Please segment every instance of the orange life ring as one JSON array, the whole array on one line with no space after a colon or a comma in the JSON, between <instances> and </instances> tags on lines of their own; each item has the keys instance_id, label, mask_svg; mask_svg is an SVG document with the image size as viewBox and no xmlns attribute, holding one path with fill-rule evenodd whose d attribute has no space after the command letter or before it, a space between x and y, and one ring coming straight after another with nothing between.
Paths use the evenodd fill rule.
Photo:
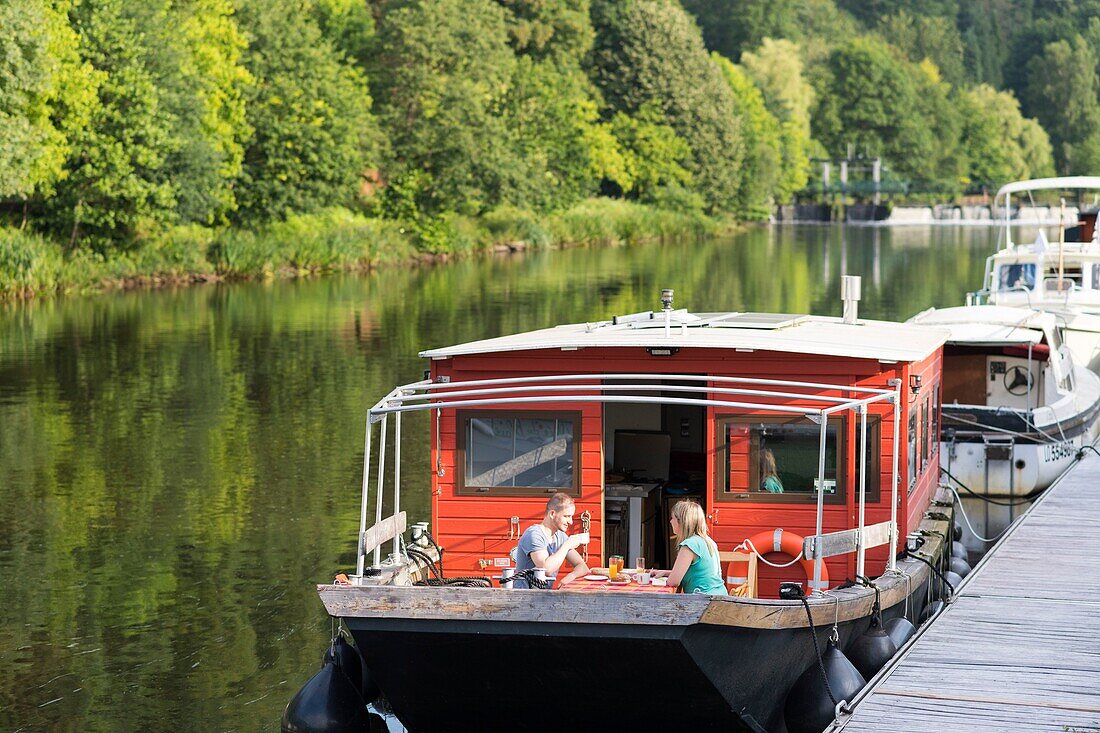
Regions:
<instances>
[{"instance_id":1,"label":"orange life ring","mask_svg":"<svg viewBox=\"0 0 1100 733\"><path fill-rule=\"evenodd\" d=\"M761 557L771 552L780 552L797 559L802 553L804 538L792 532L788 532L781 528L760 532L740 544L736 550L748 549L753 550ZM749 565L748 560L733 560L727 565L726 582L731 594L737 588L748 582ZM804 558L799 561L805 573L807 586L812 590L828 590L829 580L827 566L822 562L820 586L816 588L813 580L814 574L814 561Z\"/></svg>"}]
</instances>

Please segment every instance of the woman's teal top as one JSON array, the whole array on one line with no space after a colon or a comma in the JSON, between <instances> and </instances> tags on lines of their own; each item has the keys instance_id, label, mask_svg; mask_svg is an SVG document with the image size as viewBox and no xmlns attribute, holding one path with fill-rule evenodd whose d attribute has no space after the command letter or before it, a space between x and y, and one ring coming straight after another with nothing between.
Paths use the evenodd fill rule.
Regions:
<instances>
[{"instance_id":1,"label":"woman's teal top","mask_svg":"<svg viewBox=\"0 0 1100 733\"><path fill-rule=\"evenodd\" d=\"M680 584L684 593L703 593L715 595L728 595L722 576L721 567L716 548L700 535L693 535L680 543L679 547L685 547L690 550L696 555Z\"/></svg>"},{"instance_id":2,"label":"woman's teal top","mask_svg":"<svg viewBox=\"0 0 1100 733\"><path fill-rule=\"evenodd\" d=\"M776 475L768 475L763 482L763 490L770 493L783 493L784 489L781 481Z\"/></svg>"}]
</instances>

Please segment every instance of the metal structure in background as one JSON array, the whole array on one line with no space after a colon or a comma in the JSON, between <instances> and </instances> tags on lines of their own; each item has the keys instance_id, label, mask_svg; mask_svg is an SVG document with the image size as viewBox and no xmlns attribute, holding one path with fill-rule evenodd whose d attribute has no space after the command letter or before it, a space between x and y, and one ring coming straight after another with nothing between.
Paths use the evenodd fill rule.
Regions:
<instances>
[{"instance_id":1,"label":"metal structure in background","mask_svg":"<svg viewBox=\"0 0 1100 733\"><path fill-rule=\"evenodd\" d=\"M891 380L892 389L770 379L688 374L637 373L629 374L573 374L446 382L424 380L396 387L369 410L366 429L357 568L357 577L362 578L365 571L365 553L373 424L381 422L375 508L376 524L381 522L388 420L393 414L395 421L394 513L400 509L400 467L401 415L406 412L437 410L435 429L438 436L440 411L447 409L565 402L580 403L676 404L802 416L820 425L817 488L816 535L806 538L805 557L814 559L813 591L821 593L821 571L824 558L853 551L857 552L857 572L864 575L865 549L890 542L889 571L895 571L898 545L897 517L901 380ZM828 417L847 411L860 416L860 446L859 517L857 529L822 535ZM865 527L867 408L878 403L893 404L891 521ZM775 404L775 399L806 403L824 403L821 407ZM374 548L373 565L381 567L380 546ZM673 394L706 392L706 397L678 397ZM394 539L394 556L400 556L399 541ZM820 391L835 391L847 396L824 395ZM680 384L654 384L663 380Z\"/></svg>"}]
</instances>

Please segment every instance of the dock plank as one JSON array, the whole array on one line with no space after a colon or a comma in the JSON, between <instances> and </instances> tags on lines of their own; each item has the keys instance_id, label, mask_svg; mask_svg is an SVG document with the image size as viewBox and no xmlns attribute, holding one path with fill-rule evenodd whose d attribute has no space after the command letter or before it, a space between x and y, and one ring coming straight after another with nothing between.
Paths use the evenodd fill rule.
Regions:
<instances>
[{"instance_id":1,"label":"dock plank","mask_svg":"<svg viewBox=\"0 0 1100 733\"><path fill-rule=\"evenodd\" d=\"M861 731L902 730L918 733L964 730L968 733L1011 730L1100 732L1100 603L1100 554L1092 549L1100 531L1100 458L1090 455L1056 483L966 582L957 598L861 701L853 714L839 721L830 730L854 733Z\"/></svg>"}]
</instances>

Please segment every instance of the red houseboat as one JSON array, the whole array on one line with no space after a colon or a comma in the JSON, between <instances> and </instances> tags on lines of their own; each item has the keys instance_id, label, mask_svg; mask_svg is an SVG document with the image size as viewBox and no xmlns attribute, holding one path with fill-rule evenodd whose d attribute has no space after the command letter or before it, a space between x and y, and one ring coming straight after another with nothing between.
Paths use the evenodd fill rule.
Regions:
<instances>
[{"instance_id":1,"label":"red houseboat","mask_svg":"<svg viewBox=\"0 0 1100 733\"><path fill-rule=\"evenodd\" d=\"M937 508L942 347L946 330L855 318L854 303L846 318L757 313L695 313L671 308L671 291L662 292L664 309L428 350L426 380L396 388L369 411L357 571L348 584L317 587L329 613L346 624L396 715L411 731L688 729L787 730L783 707L794 682L817 662L814 648L831 637L842 650L868 630L877 599L882 618L917 617L932 595L932 566L950 552L950 506ZM582 580L551 591L508 589L519 534L542 519L550 493L570 493L589 536L587 564L606 567L609 556L644 557L646 566L671 567L668 507L684 497L704 506L711 535L728 561L729 596L689 595ZM432 535L415 526L407 543L400 498L401 415L430 410L430 434L415 441L431 455L431 475L411 477L420 487L430 482ZM369 482L374 424L379 424L377 483ZM807 600L779 594L781 582L800 583ZM922 544L923 561L905 555L907 536ZM382 519L382 497L392 489L394 516ZM424 577L442 565L443 580ZM375 525L366 524L374 500Z\"/></svg>"}]
</instances>

